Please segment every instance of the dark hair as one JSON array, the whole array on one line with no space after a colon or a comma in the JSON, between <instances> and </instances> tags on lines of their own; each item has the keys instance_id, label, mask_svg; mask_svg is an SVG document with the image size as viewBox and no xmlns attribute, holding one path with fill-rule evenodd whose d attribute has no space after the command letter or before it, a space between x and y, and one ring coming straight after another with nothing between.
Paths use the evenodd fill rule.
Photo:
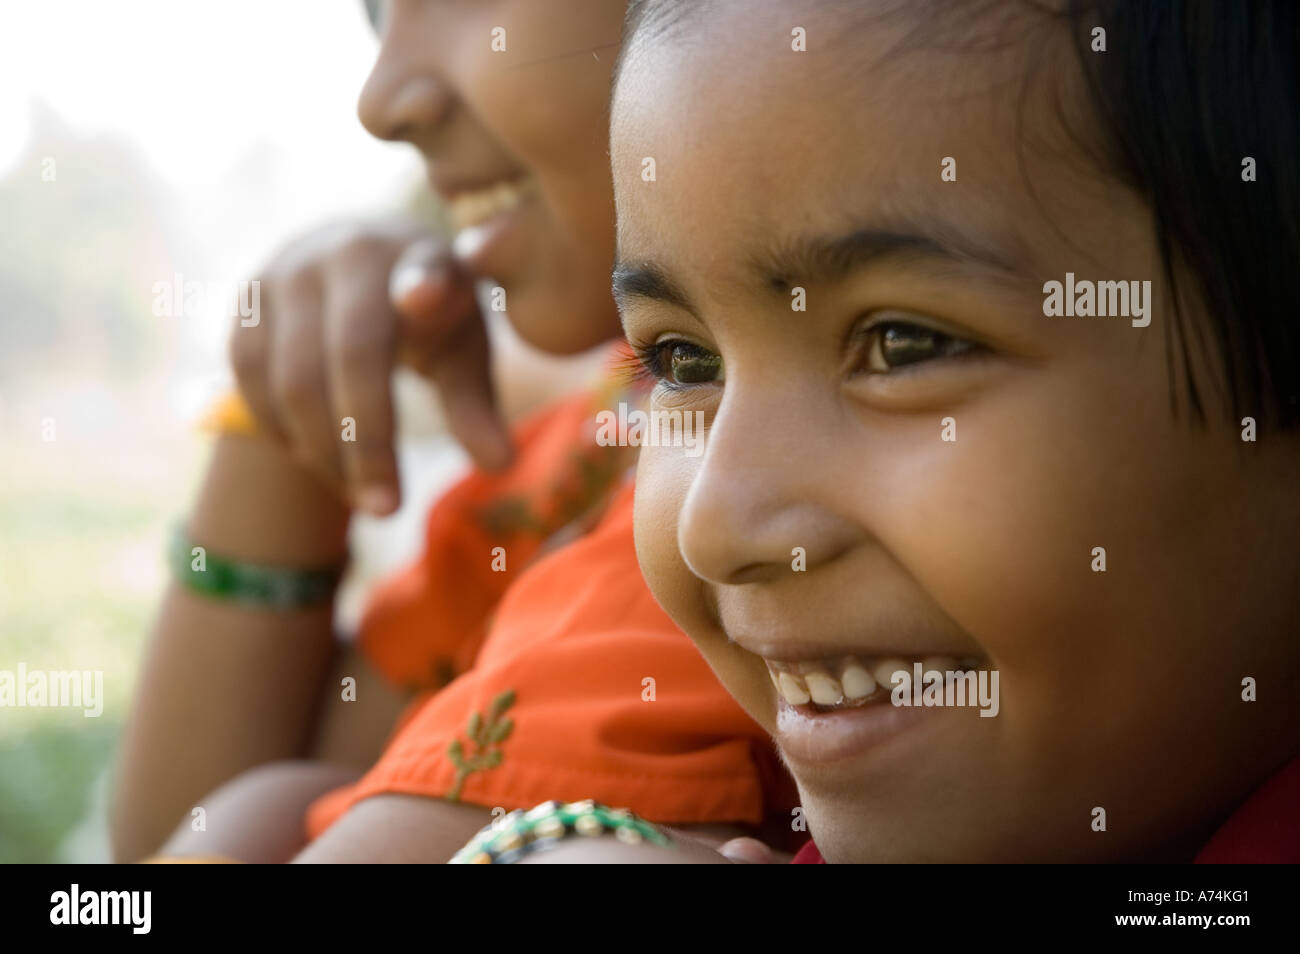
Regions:
<instances>
[{"instance_id":1,"label":"dark hair","mask_svg":"<svg viewBox=\"0 0 1300 954\"><path fill-rule=\"evenodd\" d=\"M1252 416L1263 426L1288 428L1300 425L1300 7L1296 0L1058 0L1053 4L1034 3L1042 13L1061 16L1072 30L1093 113L1105 140L1100 153L1108 173L1136 190L1149 204L1163 268L1174 295L1174 320L1166 329L1171 378L1183 377L1194 421L1205 422L1207 403L1192 372L1191 341L1203 346L1207 329L1221 362L1227 404L1235 417ZM637 32L670 30L704 0L630 0L623 49ZM1195 298L1206 308L1209 327L1186 320L1186 304ZM1106 53L1091 52L1092 30L1105 29ZM1253 159L1254 181L1244 180L1245 159Z\"/></svg>"},{"instance_id":2,"label":"dark hair","mask_svg":"<svg viewBox=\"0 0 1300 954\"><path fill-rule=\"evenodd\" d=\"M1097 116L1111 143L1115 172L1149 201L1166 276L1172 280L1177 265L1195 280L1220 355L1233 413L1290 428L1300 423L1300 115L1300 6L1290 0L1185 0L1178 2L1111 0L1098 4L1072 0L1069 9ZM1090 54L1087 39L1093 25L1105 27L1111 47L1104 57ZM1201 398L1188 374L1193 414L1205 417ZM1254 159L1256 181L1243 181L1245 158ZM1185 339L1180 350L1186 372L1188 355Z\"/></svg>"}]
</instances>

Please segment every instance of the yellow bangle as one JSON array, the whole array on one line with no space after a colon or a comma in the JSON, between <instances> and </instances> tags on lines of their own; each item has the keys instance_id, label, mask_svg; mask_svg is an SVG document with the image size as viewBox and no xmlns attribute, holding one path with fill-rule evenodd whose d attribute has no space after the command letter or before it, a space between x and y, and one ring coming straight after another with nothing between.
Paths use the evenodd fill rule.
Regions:
<instances>
[{"instance_id":1,"label":"yellow bangle","mask_svg":"<svg viewBox=\"0 0 1300 954\"><path fill-rule=\"evenodd\" d=\"M251 436L257 435L260 429L247 404L237 391L231 391L216 401L200 419L199 425L202 430L214 433L236 434Z\"/></svg>"}]
</instances>

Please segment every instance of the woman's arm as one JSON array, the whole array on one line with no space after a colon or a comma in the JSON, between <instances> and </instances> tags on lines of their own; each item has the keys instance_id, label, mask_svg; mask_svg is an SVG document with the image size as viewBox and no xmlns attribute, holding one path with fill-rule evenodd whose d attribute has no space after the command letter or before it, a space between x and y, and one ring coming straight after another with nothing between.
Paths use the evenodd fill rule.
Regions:
<instances>
[{"instance_id":1,"label":"woman's arm","mask_svg":"<svg viewBox=\"0 0 1300 954\"><path fill-rule=\"evenodd\" d=\"M358 803L294 859L295 863L409 863L424 864L445 862L492 818L492 811L481 806L413 796L390 794L372 797Z\"/></svg>"},{"instance_id":2,"label":"woman's arm","mask_svg":"<svg viewBox=\"0 0 1300 954\"><path fill-rule=\"evenodd\" d=\"M153 852L205 794L253 765L305 755L312 737L325 680L335 653L330 606L290 611L263 611L201 596L174 583L169 586L151 636L121 750L112 821L115 856L130 861ZM195 544L231 560L304 567L329 565L344 558L348 511L344 504L272 442L225 435L217 440L213 458L187 528Z\"/></svg>"},{"instance_id":3,"label":"woman's arm","mask_svg":"<svg viewBox=\"0 0 1300 954\"><path fill-rule=\"evenodd\" d=\"M362 800L294 860L299 863L445 863L494 817L487 808L437 799L399 795L382 795ZM560 843L555 849L526 857L526 863L608 863L717 864L771 860L773 855L751 838L736 838L742 830L729 825L688 826L674 831L675 845L667 849L647 844L628 846L611 837L594 839L574 838ZM742 848L732 849L740 842L751 843Z\"/></svg>"},{"instance_id":4,"label":"woman's arm","mask_svg":"<svg viewBox=\"0 0 1300 954\"><path fill-rule=\"evenodd\" d=\"M706 844L689 839L677 838L672 846L662 847L647 842L629 846L611 836L595 838L569 838L550 849L526 855L519 863L524 864L733 864L732 860Z\"/></svg>"},{"instance_id":5,"label":"woman's arm","mask_svg":"<svg viewBox=\"0 0 1300 954\"><path fill-rule=\"evenodd\" d=\"M204 824L198 829L191 819L184 819L158 854L165 858L207 857L247 863L271 864L287 862L306 845L306 833L303 821L307 808L318 796L358 778L358 771L314 761L294 761L268 764L248 771L203 798Z\"/></svg>"},{"instance_id":6,"label":"woman's arm","mask_svg":"<svg viewBox=\"0 0 1300 954\"><path fill-rule=\"evenodd\" d=\"M508 432L496 411L488 376L487 337L476 307L472 282L456 270L445 249L413 223L360 223L319 228L283 250L261 274L262 311L251 325L239 320L232 332L231 357L240 392L266 440L226 436L218 444L188 530L193 542L226 559L298 567L328 566L343 558L350 500L378 514L392 513L399 501L390 379L399 359L426 368L446 394L447 422L478 460L500 463L510 456ZM316 754L362 767L375 759L403 700L355 656L336 659L329 605L283 613L240 607L172 586L165 597L151 637L121 755L112 828L116 856L127 861L152 852L204 794L255 764ZM356 702L339 699L339 679L346 674L357 678ZM339 421L353 418L360 439L340 441Z\"/></svg>"}]
</instances>

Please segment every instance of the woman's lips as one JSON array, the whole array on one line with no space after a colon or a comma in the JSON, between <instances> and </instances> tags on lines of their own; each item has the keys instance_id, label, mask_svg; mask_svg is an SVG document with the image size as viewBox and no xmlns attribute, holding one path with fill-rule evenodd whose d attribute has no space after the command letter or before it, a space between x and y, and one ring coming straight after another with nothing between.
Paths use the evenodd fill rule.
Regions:
<instances>
[{"instance_id":1,"label":"woman's lips","mask_svg":"<svg viewBox=\"0 0 1300 954\"><path fill-rule=\"evenodd\" d=\"M534 180L523 179L510 182L502 182L483 189L462 192L448 200L448 211L456 232L452 245L452 253L457 260L476 276L504 279L518 257L520 226L535 196L536 188Z\"/></svg>"},{"instance_id":2,"label":"woman's lips","mask_svg":"<svg viewBox=\"0 0 1300 954\"><path fill-rule=\"evenodd\" d=\"M483 224L497 215L515 208L535 190L535 181L530 176L514 180L500 181L484 187L462 190L447 198L446 202L453 229L457 232Z\"/></svg>"}]
</instances>

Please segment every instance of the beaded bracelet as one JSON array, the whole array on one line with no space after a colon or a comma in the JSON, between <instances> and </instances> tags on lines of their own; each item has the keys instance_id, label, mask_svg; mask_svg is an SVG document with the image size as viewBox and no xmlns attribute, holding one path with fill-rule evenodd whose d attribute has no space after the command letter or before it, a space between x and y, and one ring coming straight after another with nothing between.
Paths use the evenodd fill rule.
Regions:
<instances>
[{"instance_id":1,"label":"beaded bracelet","mask_svg":"<svg viewBox=\"0 0 1300 954\"><path fill-rule=\"evenodd\" d=\"M482 829L450 860L450 864L505 864L517 862L528 853L550 849L569 836L596 837L612 832L619 841L629 845L647 842L669 848L673 843L666 833L624 808L612 809L591 800L573 803L545 802L528 811L516 810L496 820Z\"/></svg>"},{"instance_id":2,"label":"beaded bracelet","mask_svg":"<svg viewBox=\"0 0 1300 954\"><path fill-rule=\"evenodd\" d=\"M190 589L207 596L266 609L287 610L322 605L331 599L344 570L343 564L327 568L307 569L270 566L233 561L207 552L204 548L195 546L182 526L178 525L174 531L169 548L168 560L175 579Z\"/></svg>"}]
</instances>

